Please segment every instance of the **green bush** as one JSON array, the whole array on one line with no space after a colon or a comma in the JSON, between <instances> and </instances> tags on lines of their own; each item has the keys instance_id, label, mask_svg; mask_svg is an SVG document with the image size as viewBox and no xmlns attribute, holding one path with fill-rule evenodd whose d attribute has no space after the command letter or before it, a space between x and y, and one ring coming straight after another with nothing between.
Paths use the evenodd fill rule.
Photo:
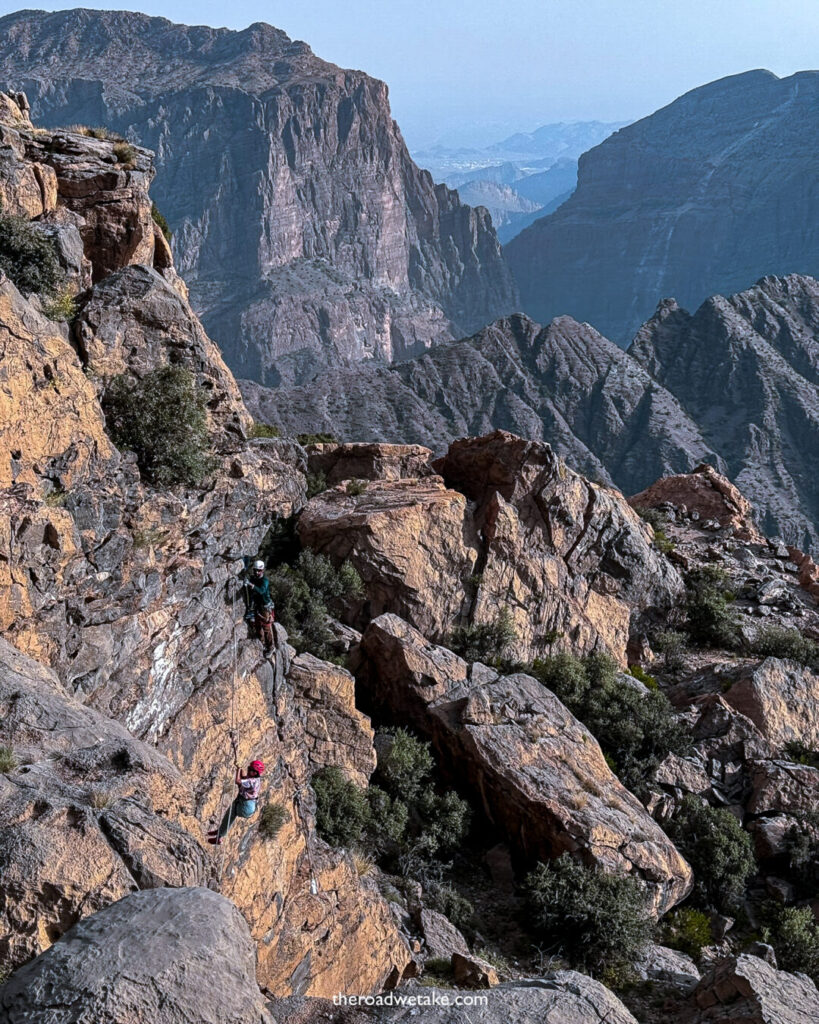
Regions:
<instances>
[{"instance_id":1,"label":"green bush","mask_svg":"<svg viewBox=\"0 0 819 1024\"><path fill-rule=\"evenodd\" d=\"M806 815L786 831L784 844L790 879L798 884L811 894L816 891L816 884L819 879L819 814L815 812Z\"/></svg>"},{"instance_id":2,"label":"green bush","mask_svg":"<svg viewBox=\"0 0 819 1024\"><path fill-rule=\"evenodd\" d=\"M819 752L808 747L803 743L799 741L788 741L785 745L784 750L788 759L796 763L819 769Z\"/></svg>"},{"instance_id":3,"label":"green bush","mask_svg":"<svg viewBox=\"0 0 819 1024\"><path fill-rule=\"evenodd\" d=\"M151 483L161 487L176 484L199 485L212 470L214 461L210 459L206 400L203 391L197 388L193 375L183 367L166 365L149 372L141 379L123 374L112 379L106 390L103 401L109 433L117 446L135 452L142 475Z\"/></svg>"},{"instance_id":4,"label":"green bush","mask_svg":"<svg viewBox=\"0 0 819 1024\"><path fill-rule=\"evenodd\" d=\"M651 644L655 651L662 656L664 668L669 671L682 669L687 662L688 646L688 638L686 634L679 631L667 629L656 630L651 639Z\"/></svg>"},{"instance_id":5,"label":"green bush","mask_svg":"<svg viewBox=\"0 0 819 1024\"><path fill-rule=\"evenodd\" d=\"M447 646L453 651L469 662L477 661L491 665L500 665L509 647L518 637L508 608L504 607L500 611L496 619L488 623L475 623L457 627L452 630L447 641Z\"/></svg>"},{"instance_id":6,"label":"green bush","mask_svg":"<svg viewBox=\"0 0 819 1024\"><path fill-rule=\"evenodd\" d=\"M700 957L703 949L712 944L713 938L710 918L703 911L690 907L682 907L675 910L663 920L661 933L663 944L686 953L697 961Z\"/></svg>"},{"instance_id":7,"label":"green bush","mask_svg":"<svg viewBox=\"0 0 819 1024\"><path fill-rule=\"evenodd\" d=\"M338 439L330 433L302 433L296 435L296 439L299 444L303 446L307 446L313 444L321 444L325 443L332 444L339 444Z\"/></svg>"},{"instance_id":8,"label":"green bush","mask_svg":"<svg viewBox=\"0 0 819 1024\"><path fill-rule=\"evenodd\" d=\"M686 628L696 644L734 650L740 645L740 633L738 617L732 605L734 598L727 575L722 569L716 566L708 566L691 573L687 579L686 616Z\"/></svg>"},{"instance_id":9,"label":"green bush","mask_svg":"<svg viewBox=\"0 0 819 1024\"><path fill-rule=\"evenodd\" d=\"M4 774L13 771L17 766L17 761L12 747L8 745L0 745L0 774Z\"/></svg>"},{"instance_id":10,"label":"green bush","mask_svg":"<svg viewBox=\"0 0 819 1024\"><path fill-rule=\"evenodd\" d=\"M652 527L655 532L663 527L667 522L667 518L665 514L658 509L654 508L639 507L634 509L642 520Z\"/></svg>"},{"instance_id":11,"label":"green bush","mask_svg":"<svg viewBox=\"0 0 819 1024\"><path fill-rule=\"evenodd\" d=\"M638 663L629 668L629 674L640 682L650 690L655 691L659 689L659 685L656 679L642 668Z\"/></svg>"},{"instance_id":12,"label":"green bush","mask_svg":"<svg viewBox=\"0 0 819 1024\"><path fill-rule=\"evenodd\" d=\"M434 762L429 745L420 741L404 728L400 728L389 735L390 739L385 753L379 757L377 770L379 779L387 790L409 805L415 803L419 798L433 771Z\"/></svg>"},{"instance_id":13,"label":"green bush","mask_svg":"<svg viewBox=\"0 0 819 1024\"><path fill-rule=\"evenodd\" d=\"M299 652L307 651L328 661L334 656L333 637L327 625L328 615L340 612L347 601L360 599L363 594L363 583L355 568L347 561L337 569L326 556L304 549L299 553L293 565L280 565L269 573L272 598L276 606L277 618L288 632L289 641Z\"/></svg>"},{"instance_id":14,"label":"green bush","mask_svg":"<svg viewBox=\"0 0 819 1024\"><path fill-rule=\"evenodd\" d=\"M275 839L279 833L284 824L290 820L290 815L284 806L278 803L268 803L261 811L259 819L259 831L264 838L269 839Z\"/></svg>"},{"instance_id":15,"label":"green bush","mask_svg":"<svg viewBox=\"0 0 819 1024\"><path fill-rule=\"evenodd\" d=\"M279 428L259 421L254 421L250 431L250 438L279 438L281 433Z\"/></svg>"},{"instance_id":16,"label":"green bush","mask_svg":"<svg viewBox=\"0 0 819 1024\"><path fill-rule=\"evenodd\" d=\"M566 854L550 864L540 864L526 878L524 889L533 926L549 949L564 956L572 965L599 975L606 970L631 963L650 939L652 928L648 898L641 883L632 877L605 873L585 866Z\"/></svg>"},{"instance_id":17,"label":"green bush","mask_svg":"<svg viewBox=\"0 0 819 1024\"><path fill-rule=\"evenodd\" d=\"M763 933L763 938L775 948L778 968L791 972L801 972L808 975L819 986L819 930L810 907L768 909L769 923Z\"/></svg>"},{"instance_id":18,"label":"green bush","mask_svg":"<svg viewBox=\"0 0 819 1024\"><path fill-rule=\"evenodd\" d=\"M319 471L317 472L308 472L306 476L306 490L308 500L316 495L321 493L327 489L327 482L325 474Z\"/></svg>"},{"instance_id":19,"label":"green bush","mask_svg":"<svg viewBox=\"0 0 819 1024\"><path fill-rule=\"evenodd\" d=\"M462 931L467 932L472 930L475 918L475 912L473 904L453 886L445 882L434 881L427 886L425 893L426 901L430 908L443 914L458 928Z\"/></svg>"},{"instance_id":20,"label":"green bush","mask_svg":"<svg viewBox=\"0 0 819 1024\"><path fill-rule=\"evenodd\" d=\"M633 791L641 792L661 761L671 752L682 754L691 746L687 731L676 718L671 704L661 692L654 690L644 693L620 681L617 664L606 655L593 654L581 659L566 652L551 657L537 660L527 669L556 695L561 701L593 734L622 782Z\"/></svg>"},{"instance_id":21,"label":"green bush","mask_svg":"<svg viewBox=\"0 0 819 1024\"><path fill-rule=\"evenodd\" d=\"M743 897L747 880L753 875L756 869L752 840L736 818L724 808L713 808L694 796L688 794L683 800L680 810L666 825L666 832L692 867L695 880L693 897L701 907L713 907L724 913L736 911Z\"/></svg>"},{"instance_id":22,"label":"green bush","mask_svg":"<svg viewBox=\"0 0 819 1024\"><path fill-rule=\"evenodd\" d=\"M312 778L312 784L316 797L316 824L321 838L331 845L338 847L350 847L358 845L369 819L369 807L366 792L347 779L338 767L331 766L320 769Z\"/></svg>"},{"instance_id":23,"label":"green bush","mask_svg":"<svg viewBox=\"0 0 819 1024\"><path fill-rule=\"evenodd\" d=\"M63 273L60 267L55 246L50 238L38 231L24 217L0 215L0 271L4 272L21 293L25 294L36 293L46 296L55 296L63 280Z\"/></svg>"},{"instance_id":24,"label":"green bush","mask_svg":"<svg viewBox=\"0 0 819 1024\"><path fill-rule=\"evenodd\" d=\"M663 554L667 555L674 551L676 547L675 542L670 539L662 529L657 529L654 531L653 544L654 547Z\"/></svg>"},{"instance_id":25,"label":"green bush","mask_svg":"<svg viewBox=\"0 0 819 1024\"><path fill-rule=\"evenodd\" d=\"M791 629L771 624L762 627L753 642L752 649L754 653L764 657L770 656L794 661L813 668L819 668L819 644L804 635L797 629Z\"/></svg>"},{"instance_id":26,"label":"green bush","mask_svg":"<svg viewBox=\"0 0 819 1024\"><path fill-rule=\"evenodd\" d=\"M45 315L49 318L56 321L69 322L73 321L77 314L77 304L76 299L68 286L64 286L57 291L53 298L44 303L43 308Z\"/></svg>"},{"instance_id":27,"label":"green bush","mask_svg":"<svg viewBox=\"0 0 819 1024\"><path fill-rule=\"evenodd\" d=\"M345 490L347 495L352 496L359 496L365 493L369 483L365 480L350 480L347 484Z\"/></svg>"},{"instance_id":28,"label":"green bush","mask_svg":"<svg viewBox=\"0 0 819 1024\"><path fill-rule=\"evenodd\" d=\"M151 213L153 221L158 225L167 242L170 244L172 240L172 233L165 217L158 208L155 203L152 202Z\"/></svg>"}]
</instances>

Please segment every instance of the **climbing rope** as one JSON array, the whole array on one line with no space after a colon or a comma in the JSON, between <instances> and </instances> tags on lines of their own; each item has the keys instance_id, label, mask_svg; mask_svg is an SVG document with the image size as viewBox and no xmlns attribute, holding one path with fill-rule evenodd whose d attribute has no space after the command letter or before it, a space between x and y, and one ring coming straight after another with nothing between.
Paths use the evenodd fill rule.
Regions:
<instances>
[{"instance_id":1,"label":"climbing rope","mask_svg":"<svg viewBox=\"0 0 819 1024\"><path fill-rule=\"evenodd\" d=\"M236 687L238 672L238 647L235 610L236 604L236 586L232 590L231 606L232 610L232 667L230 709L229 716L229 738L232 746L234 766L234 776L239 767L238 746L236 731L236 711L235 707ZM219 829L223 820L225 795L229 796L228 811L229 816L233 806L233 801L230 797L231 791L230 767L226 767L220 799L217 828ZM222 847L217 876L218 885L221 892L226 854L226 835L222 840ZM233 825L234 817L228 817L228 830Z\"/></svg>"}]
</instances>

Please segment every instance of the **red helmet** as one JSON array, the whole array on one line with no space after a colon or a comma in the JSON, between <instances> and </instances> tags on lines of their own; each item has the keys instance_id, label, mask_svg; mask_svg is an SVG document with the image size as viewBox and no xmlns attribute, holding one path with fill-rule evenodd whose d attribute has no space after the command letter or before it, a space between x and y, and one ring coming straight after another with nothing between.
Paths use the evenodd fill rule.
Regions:
<instances>
[{"instance_id":1,"label":"red helmet","mask_svg":"<svg viewBox=\"0 0 819 1024\"><path fill-rule=\"evenodd\" d=\"M265 770L265 766L263 762L259 760L255 760L250 763L249 768L254 771L257 775L261 776Z\"/></svg>"}]
</instances>

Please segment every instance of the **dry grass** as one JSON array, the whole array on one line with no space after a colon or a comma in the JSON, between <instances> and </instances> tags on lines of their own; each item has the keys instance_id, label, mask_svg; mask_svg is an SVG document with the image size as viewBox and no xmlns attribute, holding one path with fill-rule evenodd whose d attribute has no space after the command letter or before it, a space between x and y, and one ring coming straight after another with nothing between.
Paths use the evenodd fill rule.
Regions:
<instances>
[{"instance_id":1,"label":"dry grass","mask_svg":"<svg viewBox=\"0 0 819 1024\"><path fill-rule=\"evenodd\" d=\"M358 877L367 877L372 875L375 870L375 863L372 857L361 851L355 850L352 854L353 861Z\"/></svg>"},{"instance_id":2,"label":"dry grass","mask_svg":"<svg viewBox=\"0 0 819 1024\"><path fill-rule=\"evenodd\" d=\"M0 774L4 774L12 771L16 768L18 763L11 746L7 745L0 745Z\"/></svg>"}]
</instances>

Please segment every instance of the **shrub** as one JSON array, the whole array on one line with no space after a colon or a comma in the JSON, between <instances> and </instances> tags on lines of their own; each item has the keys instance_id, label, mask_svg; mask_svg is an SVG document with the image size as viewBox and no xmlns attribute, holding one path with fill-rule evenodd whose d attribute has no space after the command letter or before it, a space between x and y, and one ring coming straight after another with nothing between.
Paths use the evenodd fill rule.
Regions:
<instances>
[{"instance_id":1,"label":"shrub","mask_svg":"<svg viewBox=\"0 0 819 1024\"><path fill-rule=\"evenodd\" d=\"M156 527L146 527L132 529L132 536L134 548L139 550L152 548L158 545L163 540L165 535L162 530Z\"/></svg>"},{"instance_id":2,"label":"shrub","mask_svg":"<svg viewBox=\"0 0 819 1024\"><path fill-rule=\"evenodd\" d=\"M617 664L606 655L592 654L582 660L565 652L552 657L536 660L528 670L555 694L577 718L585 724L598 741L608 761L627 788L640 792L668 753L686 753L690 743L686 729L676 718L672 707L665 695L655 689L644 694L620 681Z\"/></svg>"},{"instance_id":3,"label":"shrub","mask_svg":"<svg viewBox=\"0 0 819 1024\"><path fill-rule=\"evenodd\" d=\"M321 837L332 846L355 846L360 842L365 826L369 819L369 806L365 792L345 777L339 767L331 766L320 769L312 778L312 784L316 797L316 825Z\"/></svg>"},{"instance_id":4,"label":"shrub","mask_svg":"<svg viewBox=\"0 0 819 1024\"><path fill-rule=\"evenodd\" d=\"M308 472L306 476L306 491L308 500L316 495L321 493L327 489L327 482L325 474L319 471L317 472Z\"/></svg>"},{"instance_id":5,"label":"shrub","mask_svg":"<svg viewBox=\"0 0 819 1024\"><path fill-rule=\"evenodd\" d=\"M634 960L651 936L651 922L648 898L641 884L634 878L606 873L585 866L565 854L550 864L540 864L526 878L524 889L533 926L549 948L562 954L574 965L599 975L606 969L627 964Z\"/></svg>"},{"instance_id":6,"label":"shrub","mask_svg":"<svg viewBox=\"0 0 819 1024\"><path fill-rule=\"evenodd\" d=\"M109 432L117 446L135 452L141 472L149 482L161 487L176 484L199 485L212 470L214 461L208 455L209 446L206 400L190 371L178 366L167 365L148 372L141 380L124 374L113 378L104 394L104 405Z\"/></svg>"},{"instance_id":7,"label":"shrub","mask_svg":"<svg viewBox=\"0 0 819 1024\"><path fill-rule=\"evenodd\" d=\"M432 773L434 762L429 745L420 741L404 728L400 728L390 735L390 741L384 754L379 756L377 772L380 780L391 793L409 805L418 800L425 785Z\"/></svg>"},{"instance_id":8,"label":"shrub","mask_svg":"<svg viewBox=\"0 0 819 1024\"><path fill-rule=\"evenodd\" d=\"M814 893L819 875L819 815L814 812L805 816L786 831L784 839L784 845L790 877L793 881Z\"/></svg>"},{"instance_id":9,"label":"shrub","mask_svg":"<svg viewBox=\"0 0 819 1024\"><path fill-rule=\"evenodd\" d=\"M768 911L769 923L763 932L763 938L773 946L776 952L778 967L786 971L805 973L819 985L819 930L810 907L787 907Z\"/></svg>"},{"instance_id":10,"label":"shrub","mask_svg":"<svg viewBox=\"0 0 819 1024\"><path fill-rule=\"evenodd\" d=\"M350 496L359 496L365 493L367 489L368 482L364 480L350 480L346 486L346 494Z\"/></svg>"},{"instance_id":11,"label":"shrub","mask_svg":"<svg viewBox=\"0 0 819 1024\"><path fill-rule=\"evenodd\" d=\"M700 645L717 647L732 650L739 646L740 636L738 617L732 606L734 596L730 589L729 580L724 570L715 566L709 566L690 573L687 582L687 595L685 607L687 618L686 627L693 640Z\"/></svg>"},{"instance_id":12,"label":"shrub","mask_svg":"<svg viewBox=\"0 0 819 1024\"><path fill-rule=\"evenodd\" d=\"M302 433L295 436L299 444L303 446L326 443L331 444L339 444L338 439L330 433Z\"/></svg>"},{"instance_id":13,"label":"shrub","mask_svg":"<svg viewBox=\"0 0 819 1024\"><path fill-rule=\"evenodd\" d=\"M290 642L299 652L308 651L326 660L333 655L333 637L327 625L327 619L332 612L339 612L346 601L359 599L363 594L363 584L359 575L352 565L346 561L337 570L326 556L304 549L298 555L293 565L280 565L269 574L272 598L276 606L277 618L288 632Z\"/></svg>"},{"instance_id":14,"label":"shrub","mask_svg":"<svg viewBox=\"0 0 819 1024\"><path fill-rule=\"evenodd\" d=\"M432 882L426 889L426 901L431 908L443 914L458 928L463 931L472 930L475 914L473 904L453 886L443 882Z\"/></svg>"},{"instance_id":15,"label":"shrub","mask_svg":"<svg viewBox=\"0 0 819 1024\"><path fill-rule=\"evenodd\" d=\"M20 292L27 294L34 293L49 296L56 294L64 275L58 261L56 249L51 239L39 232L24 217L0 215L0 270L6 274Z\"/></svg>"},{"instance_id":16,"label":"shrub","mask_svg":"<svg viewBox=\"0 0 819 1024\"><path fill-rule=\"evenodd\" d=\"M656 679L642 668L638 663L629 668L629 674L640 682L650 690L655 691L659 689L659 685Z\"/></svg>"},{"instance_id":17,"label":"shrub","mask_svg":"<svg viewBox=\"0 0 819 1024\"><path fill-rule=\"evenodd\" d=\"M77 304L76 299L68 286L64 286L57 291L55 296L44 304L43 309L45 314L48 318L56 321L67 322L73 321L77 314Z\"/></svg>"},{"instance_id":18,"label":"shrub","mask_svg":"<svg viewBox=\"0 0 819 1024\"><path fill-rule=\"evenodd\" d=\"M756 869L751 838L732 814L725 809L710 807L692 794L683 798L680 810L666 825L666 831L688 861L694 871L695 883L693 897L701 906L714 907L724 913L735 911L741 902L747 881Z\"/></svg>"},{"instance_id":19,"label":"shrub","mask_svg":"<svg viewBox=\"0 0 819 1024\"><path fill-rule=\"evenodd\" d=\"M166 219L155 204L152 201L151 213L152 219L159 227L167 242L170 244L172 240L172 233Z\"/></svg>"},{"instance_id":20,"label":"shrub","mask_svg":"<svg viewBox=\"0 0 819 1024\"><path fill-rule=\"evenodd\" d=\"M277 803L267 803L261 812L259 819L259 831L262 836L267 839L275 839L279 833L284 824L290 820L290 815L286 808L281 804Z\"/></svg>"},{"instance_id":21,"label":"shrub","mask_svg":"<svg viewBox=\"0 0 819 1024\"><path fill-rule=\"evenodd\" d=\"M281 436L280 428L264 423L255 420L250 431L250 438L277 438Z\"/></svg>"},{"instance_id":22,"label":"shrub","mask_svg":"<svg viewBox=\"0 0 819 1024\"><path fill-rule=\"evenodd\" d=\"M502 661L508 648L518 637L508 608L503 607L496 619L488 623L474 623L454 628L450 634L447 643L451 650L458 654L467 661L497 665Z\"/></svg>"},{"instance_id":23,"label":"shrub","mask_svg":"<svg viewBox=\"0 0 819 1024\"><path fill-rule=\"evenodd\" d=\"M813 750L799 741L790 741L785 744L784 749L788 759L796 763L816 768L819 768L819 751Z\"/></svg>"},{"instance_id":24,"label":"shrub","mask_svg":"<svg viewBox=\"0 0 819 1024\"><path fill-rule=\"evenodd\" d=\"M98 810L103 810L110 806L116 798L114 792L110 789L102 787L94 787L89 794L89 802L91 807Z\"/></svg>"},{"instance_id":25,"label":"shrub","mask_svg":"<svg viewBox=\"0 0 819 1024\"><path fill-rule=\"evenodd\" d=\"M658 630L652 635L651 642L652 646L663 658L664 669L671 671L680 669L685 666L688 649L688 639L686 634L675 630Z\"/></svg>"},{"instance_id":26,"label":"shrub","mask_svg":"<svg viewBox=\"0 0 819 1024\"><path fill-rule=\"evenodd\" d=\"M687 954L696 960L700 958L703 948L709 946L713 940L710 918L703 911L690 907L682 907L675 910L662 921L662 940L664 944Z\"/></svg>"},{"instance_id":27,"label":"shrub","mask_svg":"<svg viewBox=\"0 0 819 1024\"><path fill-rule=\"evenodd\" d=\"M654 529L653 546L664 555L668 555L675 550L676 546L675 542L670 539L662 529Z\"/></svg>"},{"instance_id":28,"label":"shrub","mask_svg":"<svg viewBox=\"0 0 819 1024\"><path fill-rule=\"evenodd\" d=\"M765 657L770 656L795 661L809 667L819 668L819 644L804 635L797 629L791 629L771 624L761 628L751 646L754 653Z\"/></svg>"},{"instance_id":29,"label":"shrub","mask_svg":"<svg viewBox=\"0 0 819 1024\"><path fill-rule=\"evenodd\" d=\"M649 508L642 507L634 509L642 520L652 527L655 532L663 527L667 521L666 515L658 509L654 508Z\"/></svg>"},{"instance_id":30,"label":"shrub","mask_svg":"<svg viewBox=\"0 0 819 1024\"><path fill-rule=\"evenodd\" d=\"M17 760L14 754L12 746L7 745L0 745L0 774L8 773L14 770L17 766Z\"/></svg>"},{"instance_id":31,"label":"shrub","mask_svg":"<svg viewBox=\"0 0 819 1024\"><path fill-rule=\"evenodd\" d=\"M137 153L133 145L124 140L119 140L113 146L113 153L118 163L122 165L125 170L135 167Z\"/></svg>"}]
</instances>

